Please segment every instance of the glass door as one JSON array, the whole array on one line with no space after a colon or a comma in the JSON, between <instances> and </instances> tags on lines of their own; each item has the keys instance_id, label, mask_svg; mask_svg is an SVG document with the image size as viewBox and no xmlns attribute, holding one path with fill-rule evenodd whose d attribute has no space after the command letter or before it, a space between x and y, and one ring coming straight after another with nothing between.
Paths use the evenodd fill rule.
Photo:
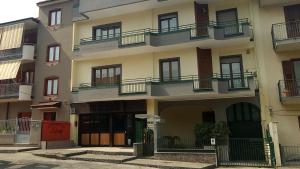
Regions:
<instances>
[{"instance_id":1,"label":"glass door","mask_svg":"<svg viewBox=\"0 0 300 169\"><path fill-rule=\"evenodd\" d=\"M227 57L221 58L221 77L224 79L228 79L229 84L229 88L233 89L237 88L241 88L245 87L245 83L243 79L244 79L243 74L243 70L240 56L237 56L233 57Z\"/></svg>"}]
</instances>

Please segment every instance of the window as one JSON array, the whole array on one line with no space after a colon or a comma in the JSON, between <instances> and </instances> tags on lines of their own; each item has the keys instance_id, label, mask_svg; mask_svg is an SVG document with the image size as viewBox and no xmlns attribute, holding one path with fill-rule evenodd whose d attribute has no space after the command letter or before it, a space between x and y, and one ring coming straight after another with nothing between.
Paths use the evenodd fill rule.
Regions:
<instances>
[{"instance_id":1,"label":"window","mask_svg":"<svg viewBox=\"0 0 300 169\"><path fill-rule=\"evenodd\" d=\"M227 79L229 79L229 87L232 88L241 88L245 87L245 85L243 77L243 69L241 56L234 56L230 57L221 57L220 61L221 65L221 74L222 78Z\"/></svg>"},{"instance_id":2,"label":"window","mask_svg":"<svg viewBox=\"0 0 300 169\"><path fill-rule=\"evenodd\" d=\"M50 62L55 62L59 61L60 57L60 46L58 45L52 45L54 46L49 46L48 49L48 54L47 61Z\"/></svg>"},{"instance_id":3,"label":"window","mask_svg":"<svg viewBox=\"0 0 300 169\"><path fill-rule=\"evenodd\" d=\"M112 65L110 66L105 66L101 67L93 68L92 72L93 76L93 84L95 85L102 84L106 84L119 83L121 79L121 65Z\"/></svg>"},{"instance_id":4,"label":"window","mask_svg":"<svg viewBox=\"0 0 300 169\"><path fill-rule=\"evenodd\" d=\"M53 10L49 12L49 26L51 26L60 25L61 23L61 21L62 13L60 9L56 9L58 10Z\"/></svg>"},{"instance_id":5,"label":"window","mask_svg":"<svg viewBox=\"0 0 300 169\"><path fill-rule=\"evenodd\" d=\"M160 60L160 76L162 81L168 81L179 80L180 76L180 62L179 58L172 58L168 59L164 59Z\"/></svg>"},{"instance_id":6,"label":"window","mask_svg":"<svg viewBox=\"0 0 300 169\"><path fill-rule=\"evenodd\" d=\"M58 82L59 82L58 78L49 78L45 80L45 95L58 95Z\"/></svg>"},{"instance_id":7,"label":"window","mask_svg":"<svg viewBox=\"0 0 300 169\"><path fill-rule=\"evenodd\" d=\"M159 15L159 28L160 32L168 32L172 31L177 30L178 24L178 13L176 12L174 13L172 13Z\"/></svg>"},{"instance_id":8,"label":"window","mask_svg":"<svg viewBox=\"0 0 300 169\"><path fill-rule=\"evenodd\" d=\"M25 71L27 72L23 72L23 82L26 84L33 84L34 80L34 72L32 71Z\"/></svg>"},{"instance_id":9,"label":"window","mask_svg":"<svg viewBox=\"0 0 300 169\"><path fill-rule=\"evenodd\" d=\"M216 12L217 18L217 24L224 27L224 34L227 35L234 35L238 33L239 31L238 17L237 13L237 9L235 8L231 9L228 9Z\"/></svg>"},{"instance_id":10,"label":"window","mask_svg":"<svg viewBox=\"0 0 300 169\"><path fill-rule=\"evenodd\" d=\"M44 115L43 120L46 121L55 121L56 119L56 112L44 112Z\"/></svg>"},{"instance_id":11,"label":"window","mask_svg":"<svg viewBox=\"0 0 300 169\"><path fill-rule=\"evenodd\" d=\"M121 23L112 23L114 24L103 25L94 27L93 30L93 39L96 40L102 40L116 38L120 36L121 32Z\"/></svg>"}]
</instances>

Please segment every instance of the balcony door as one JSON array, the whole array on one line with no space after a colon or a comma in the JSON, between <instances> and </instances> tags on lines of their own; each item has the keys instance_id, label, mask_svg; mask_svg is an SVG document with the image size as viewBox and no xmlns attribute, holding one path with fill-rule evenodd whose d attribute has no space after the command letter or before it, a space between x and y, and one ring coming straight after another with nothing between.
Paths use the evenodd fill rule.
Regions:
<instances>
[{"instance_id":1,"label":"balcony door","mask_svg":"<svg viewBox=\"0 0 300 169\"><path fill-rule=\"evenodd\" d=\"M165 82L172 81L180 80L180 62L179 58L171 58L167 59L161 59L160 62L160 75L161 81Z\"/></svg>"},{"instance_id":2,"label":"balcony door","mask_svg":"<svg viewBox=\"0 0 300 169\"><path fill-rule=\"evenodd\" d=\"M236 7L232 9L228 9L219 11L216 12L217 18L217 23L218 27L220 27L224 28L224 35L230 36L231 35L235 35L239 33L238 15Z\"/></svg>"},{"instance_id":3,"label":"balcony door","mask_svg":"<svg viewBox=\"0 0 300 169\"><path fill-rule=\"evenodd\" d=\"M286 22L287 37L289 38L300 37L300 4L296 4L298 5L286 6L284 7L285 19L287 23Z\"/></svg>"},{"instance_id":4,"label":"balcony door","mask_svg":"<svg viewBox=\"0 0 300 169\"><path fill-rule=\"evenodd\" d=\"M114 24L103 25L97 26L93 28L93 40L104 40L116 38L120 37L121 31L121 23L112 23Z\"/></svg>"},{"instance_id":5,"label":"balcony door","mask_svg":"<svg viewBox=\"0 0 300 169\"><path fill-rule=\"evenodd\" d=\"M167 32L176 31L178 27L178 13L176 12L172 13L164 14L159 15L158 19L159 21L159 31L162 33Z\"/></svg>"},{"instance_id":6,"label":"balcony door","mask_svg":"<svg viewBox=\"0 0 300 169\"><path fill-rule=\"evenodd\" d=\"M111 65L109 66L104 66L93 68L92 73L92 80L93 78L92 84L95 85L111 84L115 84L120 83L121 79L121 65Z\"/></svg>"},{"instance_id":7,"label":"balcony door","mask_svg":"<svg viewBox=\"0 0 300 169\"><path fill-rule=\"evenodd\" d=\"M284 83L286 91L284 92L287 92L288 96L298 96L300 93L300 60L292 60L290 61L284 61L282 62L284 79L285 83Z\"/></svg>"},{"instance_id":8,"label":"balcony door","mask_svg":"<svg viewBox=\"0 0 300 169\"><path fill-rule=\"evenodd\" d=\"M229 57L221 57L220 61L221 65L221 77L224 79L228 79L229 84L229 88L233 89L237 88L241 88L245 87L244 77L243 72L242 60L241 56L231 56Z\"/></svg>"},{"instance_id":9,"label":"balcony door","mask_svg":"<svg viewBox=\"0 0 300 169\"><path fill-rule=\"evenodd\" d=\"M196 1L195 4L195 9L196 23L197 37L208 36L208 32L209 18L209 13L208 4L198 4Z\"/></svg>"}]
</instances>

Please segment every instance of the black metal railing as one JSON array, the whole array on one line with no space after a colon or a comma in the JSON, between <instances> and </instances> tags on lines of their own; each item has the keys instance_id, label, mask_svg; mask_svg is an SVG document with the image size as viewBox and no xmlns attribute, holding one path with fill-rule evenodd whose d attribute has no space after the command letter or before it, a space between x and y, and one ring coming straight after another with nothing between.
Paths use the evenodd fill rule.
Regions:
<instances>
[{"instance_id":1,"label":"black metal railing","mask_svg":"<svg viewBox=\"0 0 300 169\"><path fill-rule=\"evenodd\" d=\"M280 145L281 156L281 160L283 165L298 166L300 165L300 145L286 146Z\"/></svg>"},{"instance_id":2,"label":"black metal railing","mask_svg":"<svg viewBox=\"0 0 300 169\"><path fill-rule=\"evenodd\" d=\"M130 45L142 44L146 44L146 35L162 35L168 33L174 33L184 31L190 31L190 39L201 38L209 38L209 29L211 28L224 29L225 36L229 36L238 35L242 34L244 31L242 26L246 24L250 25L248 19L241 19L231 22L226 22L220 23L222 22L209 21L208 23L196 24L190 24L182 25L165 29L154 29L148 28L131 31L125 32L120 33L122 34L110 34L103 36L91 37L80 39L80 44L74 46L74 51L80 50L80 45L85 45L105 42L110 41L119 41L119 47L122 47Z\"/></svg>"},{"instance_id":3,"label":"black metal railing","mask_svg":"<svg viewBox=\"0 0 300 169\"><path fill-rule=\"evenodd\" d=\"M278 83L278 87L280 99L281 101L284 98L298 96L300 96L300 80L295 79L291 79L289 80L280 80Z\"/></svg>"},{"instance_id":4,"label":"black metal railing","mask_svg":"<svg viewBox=\"0 0 300 169\"><path fill-rule=\"evenodd\" d=\"M212 84L214 80L219 80L228 82L228 90L250 89L249 83L249 79L254 77L253 73L247 72L238 75L229 75L219 74L215 73L211 78L206 78L202 79L195 75L180 76L176 77L168 78L167 77L161 78L155 78L147 77L149 78L128 79L120 81L116 81L115 78L106 82L98 83L90 84L92 83L84 83L79 86L72 89L73 92L77 92L80 90L84 90L102 88L114 88L119 87L119 94L139 94L137 93L143 94L147 93L147 86L152 84L155 85L169 84L188 83L192 83L193 87L193 91L197 92L198 91L213 91L213 86ZM233 76L235 78L230 78Z\"/></svg>"},{"instance_id":5,"label":"black metal railing","mask_svg":"<svg viewBox=\"0 0 300 169\"><path fill-rule=\"evenodd\" d=\"M296 39L300 38L300 21L294 21L292 22L288 22L273 24L272 27L272 33L273 43L275 44L280 41L288 40L292 39Z\"/></svg>"},{"instance_id":6,"label":"black metal railing","mask_svg":"<svg viewBox=\"0 0 300 169\"><path fill-rule=\"evenodd\" d=\"M272 166L271 157L270 147L270 143L265 140L267 139L259 138L230 138L229 140L217 143L217 149L216 147L217 153L217 157L218 165L233 166L241 166L262 167L267 167Z\"/></svg>"},{"instance_id":7,"label":"black metal railing","mask_svg":"<svg viewBox=\"0 0 300 169\"><path fill-rule=\"evenodd\" d=\"M211 143L210 139L200 140L202 141L196 141L196 139L191 137L175 136L163 136L159 138L157 143L158 147L157 148L159 152L168 152L173 151L180 152L189 151L187 152L196 151L213 151L216 149L215 148Z\"/></svg>"},{"instance_id":8,"label":"black metal railing","mask_svg":"<svg viewBox=\"0 0 300 169\"><path fill-rule=\"evenodd\" d=\"M246 89L250 88L249 83L249 79L250 79L254 77L254 74L251 72L245 72L243 73L222 74L215 74L215 78L216 77L224 81L224 80L228 82L228 86L230 90L239 89Z\"/></svg>"},{"instance_id":9,"label":"black metal railing","mask_svg":"<svg viewBox=\"0 0 300 169\"><path fill-rule=\"evenodd\" d=\"M19 95L19 89L20 83L13 83L11 84L0 84L0 97L14 97Z\"/></svg>"},{"instance_id":10,"label":"black metal railing","mask_svg":"<svg viewBox=\"0 0 300 169\"><path fill-rule=\"evenodd\" d=\"M11 59L17 59L22 58L22 47L18 48L17 48L5 50L1 50L0 53L0 60Z\"/></svg>"},{"instance_id":11,"label":"black metal railing","mask_svg":"<svg viewBox=\"0 0 300 169\"><path fill-rule=\"evenodd\" d=\"M240 19L231 21L223 22L212 22L212 25L217 29L223 29L224 33L223 31L225 37L230 36L235 36L240 35L244 33L244 25L250 25L250 24L247 18L243 19Z\"/></svg>"}]
</instances>

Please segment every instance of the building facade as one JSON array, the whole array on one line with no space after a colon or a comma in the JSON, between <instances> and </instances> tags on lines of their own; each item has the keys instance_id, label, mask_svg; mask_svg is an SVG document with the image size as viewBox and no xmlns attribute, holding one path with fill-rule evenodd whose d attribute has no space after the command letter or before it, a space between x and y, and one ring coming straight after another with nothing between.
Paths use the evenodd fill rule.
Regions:
<instances>
[{"instance_id":1,"label":"building facade","mask_svg":"<svg viewBox=\"0 0 300 169\"><path fill-rule=\"evenodd\" d=\"M249 6L252 2L247 0L238 1L215 1L211 2L174 0L172 1L109 1L79 1L78 10L81 15L75 18L74 25L74 40L72 74L72 89L73 117L78 123L74 140L81 146L132 146L132 143L140 141L139 131L143 130L146 118L149 124L158 116L161 122L156 130L156 151L163 151L167 148L165 144L171 138L177 138L189 146L195 142L194 127L198 124L220 122L228 122L231 130L230 138L263 138L262 119L260 112L260 103L257 85L257 55L254 48L255 44L252 31L253 11ZM238 111L241 115L236 115Z\"/></svg>"}]
</instances>

